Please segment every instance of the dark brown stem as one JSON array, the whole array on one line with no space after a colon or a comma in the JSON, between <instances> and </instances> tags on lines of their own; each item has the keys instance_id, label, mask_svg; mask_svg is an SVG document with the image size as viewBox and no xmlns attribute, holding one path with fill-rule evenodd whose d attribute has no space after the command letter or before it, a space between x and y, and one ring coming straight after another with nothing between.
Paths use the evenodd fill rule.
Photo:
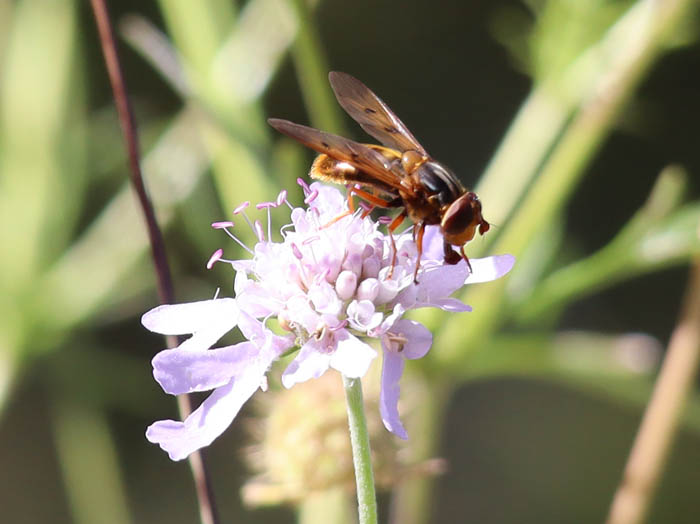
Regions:
<instances>
[{"instance_id":1,"label":"dark brown stem","mask_svg":"<svg viewBox=\"0 0 700 524\"><path fill-rule=\"evenodd\" d=\"M155 217L154 211L145 189L140 164L140 153L135 122L115 44L114 34L106 6L105 0L90 0L97 23L102 48L112 88L120 122L126 144L130 170L130 178L145 219L154 263L157 276L157 284L159 296L162 303L173 303L173 287L162 236Z\"/></svg>"},{"instance_id":2,"label":"dark brown stem","mask_svg":"<svg viewBox=\"0 0 700 524\"><path fill-rule=\"evenodd\" d=\"M146 192L140 165L140 155L137 132L133 114L116 48L114 33L105 0L91 0L104 57L117 108L120 123L126 144L130 169L130 178L144 216L150 242L153 261L157 278L157 288L161 303L174 303L174 294L171 275L164 246L163 238L154 213L153 207ZM201 452L196 452L189 456L189 460L195 483L200 512L200 519L203 524L217 524L219 520L214 502L213 491L207 470ZM184 395L177 398L181 417L186 418L192 411L189 397ZM168 347L174 347L178 345L177 337L166 337Z\"/></svg>"}]
</instances>

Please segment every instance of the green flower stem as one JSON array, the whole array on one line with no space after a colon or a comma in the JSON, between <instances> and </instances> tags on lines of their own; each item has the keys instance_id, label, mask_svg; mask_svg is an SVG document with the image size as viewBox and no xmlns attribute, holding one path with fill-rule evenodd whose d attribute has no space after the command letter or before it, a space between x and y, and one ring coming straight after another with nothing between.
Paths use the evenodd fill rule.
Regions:
<instances>
[{"instance_id":1,"label":"green flower stem","mask_svg":"<svg viewBox=\"0 0 700 524\"><path fill-rule=\"evenodd\" d=\"M364 411L364 405L360 379L351 379L343 375L343 382L345 390L351 441L356 480L359 520L360 524L377 524L377 506L373 472L371 462L371 451L367 426Z\"/></svg>"}]
</instances>

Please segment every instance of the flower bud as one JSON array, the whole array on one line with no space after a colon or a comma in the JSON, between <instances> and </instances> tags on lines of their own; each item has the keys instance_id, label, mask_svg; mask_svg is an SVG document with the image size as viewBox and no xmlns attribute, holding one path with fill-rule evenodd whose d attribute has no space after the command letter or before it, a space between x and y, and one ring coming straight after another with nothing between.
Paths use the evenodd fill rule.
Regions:
<instances>
[{"instance_id":1,"label":"flower bud","mask_svg":"<svg viewBox=\"0 0 700 524\"><path fill-rule=\"evenodd\" d=\"M378 295L380 286L379 281L375 278L367 278L361 282L357 289L357 293L356 295L358 300L365 300L374 301Z\"/></svg>"},{"instance_id":2,"label":"flower bud","mask_svg":"<svg viewBox=\"0 0 700 524\"><path fill-rule=\"evenodd\" d=\"M357 277L355 273L350 271L344 270L338 276L335 287L338 297L344 301L350 299L354 295L357 285Z\"/></svg>"},{"instance_id":3,"label":"flower bud","mask_svg":"<svg viewBox=\"0 0 700 524\"><path fill-rule=\"evenodd\" d=\"M375 303L380 304L386 303L390 301L398 295L399 289L399 285L398 281L394 280L382 280L378 282L380 283L378 295Z\"/></svg>"}]
</instances>

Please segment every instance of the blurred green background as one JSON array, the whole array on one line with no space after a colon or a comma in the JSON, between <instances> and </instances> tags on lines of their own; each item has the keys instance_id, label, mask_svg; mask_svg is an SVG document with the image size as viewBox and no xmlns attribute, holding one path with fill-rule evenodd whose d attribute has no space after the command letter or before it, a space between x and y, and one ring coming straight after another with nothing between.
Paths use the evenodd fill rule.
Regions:
<instances>
[{"instance_id":1,"label":"blurred green background","mask_svg":"<svg viewBox=\"0 0 700 524\"><path fill-rule=\"evenodd\" d=\"M511 252L519 259L509 283L485 285L467 296L475 311L454 321L436 314L421 317L437 334L431 359L414 364L412 379L428 388L421 402L430 422L414 422L408 431L429 450L416 458L446 457L448 472L434 479L431 505L416 509L416 522L603 522L664 349L678 316L691 257L698 254L700 71L700 19L693 1L554 0L436 2L249 0L109 2L122 62L139 129L147 183L165 232L179 302L232 293L232 275L222 264L207 273L204 262L224 241L208 224L225 218L242 200L271 200L285 186L300 203L294 180L307 171L313 155L274 135L263 120L272 115L365 140L359 128L341 114L326 83L327 70L345 71L362 80L391 106L433 156L455 169L466 185L478 188L492 231L468 247L469 256ZM176 416L176 404L152 381L150 359L165 343L141 327L139 316L158 303L145 235L127 179L126 156L89 2L63 0L0 0L0 365L0 510L4 522L195 522L198 514L189 469L144 440L145 427L155 420ZM693 395L649 521L694 524L700 509L700 401ZM223 522L294 522L293 507L244 509L238 492L249 474L241 450L251 438L239 420L207 452ZM382 519L389 519L389 495L381 496ZM431 396L431 383L445 394Z\"/></svg>"}]
</instances>

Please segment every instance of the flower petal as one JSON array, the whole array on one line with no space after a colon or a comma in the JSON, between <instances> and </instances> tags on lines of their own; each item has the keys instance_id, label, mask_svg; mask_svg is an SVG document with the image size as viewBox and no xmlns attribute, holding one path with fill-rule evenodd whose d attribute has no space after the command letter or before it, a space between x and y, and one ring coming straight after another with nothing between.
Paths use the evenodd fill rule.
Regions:
<instances>
[{"instance_id":1,"label":"flower petal","mask_svg":"<svg viewBox=\"0 0 700 524\"><path fill-rule=\"evenodd\" d=\"M306 381L312 378L318 378L329 368L331 355L322 350L318 341L312 338L304 344L296 357L288 366L283 373L281 378L284 388L290 388L298 383Z\"/></svg>"},{"instance_id":2,"label":"flower petal","mask_svg":"<svg viewBox=\"0 0 700 524\"><path fill-rule=\"evenodd\" d=\"M436 226L427 226L424 233L422 245L422 250L421 261L425 261L432 260L442 262L444 258L444 251L443 247L444 243L444 238L440 230L440 225Z\"/></svg>"},{"instance_id":3,"label":"flower petal","mask_svg":"<svg viewBox=\"0 0 700 524\"><path fill-rule=\"evenodd\" d=\"M311 306L309 300L305 295L299 295L290 298L287 302L285 312L289 321L300 326L310 334L316 331L321 321L320 315Z\"/></svg>"},{"instance_id":4,"label":"flower petal","mask_svg":"<svg viewBox=\"0 0 700 524\"><path fill-rule=\"evenodd\" d=\"M259 282L247 278L244 272L238 271L234 281L234 287L236 296L240 309L245 311L257 318L264 317L276 313L280 310L281 304L279 300L262 286Z\"/></svg>"},{"instance_id":5,"label":"flower petal","mask_svg":"<svg viewBox=\"0 0 700 524\"><path fill-rule=\"evenodd\" d=\"M393 351L385 351L383 363L381 381L380 400L379 404L381 417L386 429L405 441L408 437L406 431L401 422L398 411L398 403L400 392L399 381L402 375L405 362L403 357L399 354Z\"/></svg>"},{"instance_id":6,"label":"flower petal","mask_svg":"<svg viewBox=\"0 0 700 524\"><path fill-rule=\"evenodd\" d=\"M469 273L465 263L462 262L456 265L445 264L431 267L426 265L427 267L419 273L419 282L417 288L417 302L430 303L432 298L444 298L449 296L463 285Z\"/></svg>"},{"instance_id":7,"label":"flower petal","mask_svg":"<svg viewBox=\"0 0 700 524\"><path fill-rule=\"evenodd\" d=\"M369 300L354 300L346 307L346 312L350 326L356 330L365 332L375 328L382 322L383 316L382 312L377 312L374 303Z\"/></svg>"},{"instance_id":8,"label":"flower petal","mask_svg":"<svg viewBox=\"0 0 700 524\"><path fill-rule=\"evenodd\" d=\"M210 350L202 349L184 349L178 348L162 351L155 356L152 361L154 377L166 393L177 395L197 391L207 391L225 385L233 378L244 374L251 367L251 363L257 359L259 348L251 342L243 342L235 345Z\"/></svg>"},{"instance_id":9,"label":"flower petal","mask_svg":"<svg viewBox=\"0 0 700 524\"><path fill-rule=\"evenodd\" d=\"M189 303L159 306L144 314L141 321L144 326L151 331L162 334L171 335L192 334L204 328L209 329L212 323L230 326L222 334L236 325L239 310L234 298L221 298L216 299Z\"/></svg>"},{"instance_id":10,"label":"flower petal","mask_svg":"<svg viewBox=\"0 0 700 524\"><path fill-rule=\"evenodd\" d=\"M397 321L406 311L403 305L399 303L397 303L390 314L386 316L386 317L378 327L367 332L369 337L379 337L385 333L392 328Z\"/></svg>"},{"instance_id":11,"label":"flower petal","mask_svg":"<svg viewBox=\"0 0 700 524\"><path fill-rule=\"evenodd\" d=\"M181 350L206 350L216 343L224 334L236 326L239 318L240 310L235 300L230 298L224 298L199 302L160 306L146 313L142 318L143 325L152 331L165 334L179 334L192 333L191 337L182 342L176 349Z\"/></svg>"},{"instance_id":12,"label":"flower petal","mask_svg":"<svg viewBox=\"0 0 700 524\"><path fill-rule=\"evenodd\" d=\"M473 271L468 277L464 283L469 284L492 281L501 277L508 273L512 268L515 262L515 257L509 254L504 254L478 259L470 259L470 263L472 267Z\"/></svg>"},{"instance_id":13,"label":"flower petal","mask_svg":"<svg viewBox=\"0 0 700 524\"><path fill-rule=\"evenodd\" d=\"M335 337L337 342L337 346L330 359L330 366L344 374L346 377L353 378L363 377L367 371L372 361L377 355L376 351L369 346L343 329L336 332Z\"/></svg>"},{"instance_id":14,"label":"flower petal","mask_svg":"<svg viewBox=\"0 0 700 524\"><path fill-rule=\"evenodd\" d=\"M323 220L332 219L336 217L345 209L347 201L346 197L336 188L330 185L315 182L310 185L310 190L318 192L318 196L309 204L309 208L318 210L322 224Z\"/></svg>"},{"instance_id":15,"label":"flower petal","mask_svg":"<svg viewBox=\"0 0 700 524\"><path fill-rule=\"evenodd\" d=\"M314 306L315 311L319 313L326 313L334 315L339 315L344 304L339 299L334 287L330 285L327 281L323 280L311 286L307 294L308 299L310 299Z\"/></svg>"},{"instance_id":16,"label":"flower petal","mask_svg":"<svg viewBox=\"0 0 700 524\"><path fill-rule=\"evenodd\" d=\"M432 333L424 326L418 322L406 319L400 319L389 331L406 339L400 353L405 359L416 359L424 357L429 350L432 344Z\"/></svg>"},{"instance_id":17,"label":"flower petal","mask_svg":"<svg viewBox=\"0 0 700 524\"><path fill-rule=\"evenodd\" d=\"M239 328L244 337L257 346L261 354L266 358L275 359L285 351L294 345L294 335L276 335L269 329L265 327L263 323L242 310L239 319Z\"/></svg>"},{"instance_id":18,"label":"flower petal","mask_svg":"<svg viewBox=\"0 0 700 524\"><path fill-rule=\"evenodd\" d=\"M243 405L255 392L261 384L267 366L260 366L258 374L251 374L240 380L234 379L224 386L217 389L193 412L183 422L171 420L157 421L146 430L146 438L151 442L157 444L168 453L171 459L177 461L185 458L195 451L210 444L229 426L240 410Z\"/></svg>"},{"instance_id":19,"label":"flower petal","mask_svg":"<svg viewBox=\"0 0 700 524\"><path fill-rule=\"evenodd\" d=\"M464 303L460 300L456 298L446 298L442 299L436 299L429 303L422 304L418 302L414 308L425 307L436 307L449 312L472 312L472 307Z\"/></svg>"}]
</instances>

